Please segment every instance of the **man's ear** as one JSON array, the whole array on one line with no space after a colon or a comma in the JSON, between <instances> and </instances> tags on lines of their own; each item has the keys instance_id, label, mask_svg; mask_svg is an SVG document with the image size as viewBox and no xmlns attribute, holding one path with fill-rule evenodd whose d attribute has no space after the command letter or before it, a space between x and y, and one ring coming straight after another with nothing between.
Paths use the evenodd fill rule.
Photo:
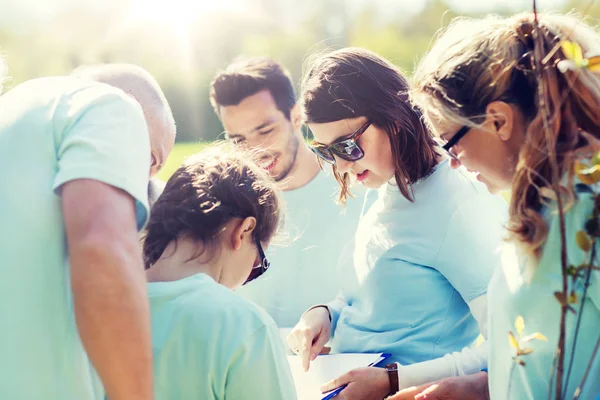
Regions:
<instances>
[{"instance_id":1,"label":"man's ear","mask_svg":"<svg viewBox=\"0 0 600 400\"><path fill-rule=\"evenodd\" d=\"M513 133L513 129L516 123L515 119L517 116L515 110L508 103L501 101L495 101L488 104L486 108L486 119L485 123L491 127L501 140L506 141L510 139Z\"/></svg>"},{"instance_id":2,"label":"man's ear","mask_svg":"<svg viewBox=\"0 0 600 400\"><path fill-rule=\"evenodd\" d=\"M243 242L249 238L251 238L256 227L256 221L255 217L247 217L240 222L240 223L236 225L233 231L232 242L232 246L234 250L238 250L242 246Z\"/></svg>"},{"instance_id":3,"label":"man's ear","mask_svg":"<svg viewBox=\"0 0 600 400\"><path fill-rule=\"evenodd\" d=\"M299 132L302 126L302 121L301 108L300 106L297 102L292 108L290 111L290 118L293 126L294 132Z\"/></svg>"}]
</instances>

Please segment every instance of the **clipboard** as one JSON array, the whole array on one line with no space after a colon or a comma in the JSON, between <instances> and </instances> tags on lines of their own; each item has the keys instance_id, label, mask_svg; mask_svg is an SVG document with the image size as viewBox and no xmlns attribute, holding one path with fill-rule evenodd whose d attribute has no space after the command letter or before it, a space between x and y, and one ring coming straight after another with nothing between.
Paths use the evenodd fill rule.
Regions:
<instances>
[{"instance_id":1,"label":"clipboard","mask_svg":"<svg viewBox=\"0 0 600 400\"><path fill-rule=\"evenodd\" d=\"M342 353L340 354L319 355L312 363L308 372L304 372L301 365L301 359L295 355L288 355L288 362L290 366L299 400L326 400L335 398L343 389L343 387L335 389L324 394L320 390L321 385L351 370L358 368L373 366L378 364L390 357L390 354L384 353Z\"/></svg>"}]
</instances>

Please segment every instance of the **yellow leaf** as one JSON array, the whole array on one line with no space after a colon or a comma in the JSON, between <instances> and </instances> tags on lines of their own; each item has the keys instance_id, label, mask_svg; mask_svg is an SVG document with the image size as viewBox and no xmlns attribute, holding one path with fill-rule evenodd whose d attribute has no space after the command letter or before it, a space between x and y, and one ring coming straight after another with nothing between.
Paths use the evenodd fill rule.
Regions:
<instances>
[{"instance_id":1,"label":"yellow leaf","mask_svg":"<svg viewBox=\"0 0 600 400\"><path fill-rule=\"evenodd\" d=\"M536 332L523 338L521 342L526 343L533 340L537 340L548 341L546 337L541 333L540 332Z\"/></svg>"},{"instance_id":2,"label":"yellow leaf","mask_svg":"<svg viewBox=\"0 0 600 400\"><path fill-rule=\"evenodd\" d=\"M512 347L518 350L519 349L519 345L512 331L509 331L509 342Z\"/></svg>"},{"instance_id":3,"label":"yellow leaf","mask_svg":"<svg viewBox=\"0 0 600 400\"><path fill-rule=\"evenodd\" d=\"M577 176L582 183L590 185L595 183L600 182L600 165L596 165L590 166L585 164L580 161L576 161L574 166L574 170Z\"/></svg>"},{"instance_id":4,"label":"yellow leaf","mask_svg":"<svg viewBox=\"0 0 600 400\"><path fill-rule=\"evenodd\" d=\"M573 291L569 296L568 299L569 304L576 304L578 302L578 298L577 294Z\"/></svg>"},{"instance_id":5,"label":"yellow leaf","mask_svg":"<svg viewBox=\"0 0 600 400\"><path fill-rule=\"evenodd\" d=\"M592 245L592 241L589 236L585 231L579 230L576 234L576 242L577 244L583 251L588 252L591 250Z\"/></svg>"},{"instance_id":6,"label":"yellow leaf","mask_svg":"<svg viewBox=\"0 0 600 400\"><path fill-rule=\"evenodd\" d=\"M588 64L587 69L592 72L599 72L600 70L600 56L593 56L588 59Z\"/></svg>"},{"instance_id":7,"label":"yellow leaf","mask_svg":"<svg viewBox=\"0 0 600 400\"><path fill-rule=\"evenodd\" d=\"M561 47L563 52L566 58L573 61L580 67L582 63L583 57L581 46L577 43L568 41L561 41Z\"/></svg>"},{"instance_id":8,"label":"yellow leaf","mask_svg":"<svg viewBox=\"0 0 600 400\"><path fill-rule=\"evenodd\" d=\"M521 348L523 349L519 349L517 353L518 356L525 355L533 353L534 350L531 348Z\"/></svg>"},{"instance_id":9,"label":"yellow leaf","mask_svg":"<svg viewBox=\"0 0 600 400\"><path fill-rule=\"evenodd\" d=\"M515 321L515 328L519 336L522 335L523 332L525 327L524 320L522 316L518 316Z\"/></svg>"}]
</instances>

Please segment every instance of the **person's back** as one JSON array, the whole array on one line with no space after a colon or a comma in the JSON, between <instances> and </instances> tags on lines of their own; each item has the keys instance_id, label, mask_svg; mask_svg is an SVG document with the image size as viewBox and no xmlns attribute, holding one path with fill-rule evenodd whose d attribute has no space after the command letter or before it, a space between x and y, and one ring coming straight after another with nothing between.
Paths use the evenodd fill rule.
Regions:
<instances>
[{"instance_id":1,"label":"person's back","mask_svg":"<svg viewBox=\"0 0 600 400\"><path fill-rule=\"evenodd\" d=\"M3 165L0 171L0 180L6 192L0 197L0 251L4 273L0 289L1 316L3 323L0 338L2 359L0 363L0 399L98 399L103 396L101 387L89 363L76 328L70 286L68 252L59 188L67 182L79 178L94 179L124 190L136 199L139 212L138 229L145 222L147 211L146 190L150 149L143 115L139 105L121 91L107 85L71 78L58 77L33 80L20 85L0 97L0 155Z\"/></svg>"},{"instance_id":2,"label":"person's back","mask_svg":"<svg viewBox=\"0 0 600 400\"><path fill-rule=\"evenodd\" d=\"M201 273L175 282L152 282L148 285L151 306L156 399L200 399L204 400L257 398L278 400L294 398L294 386L290 376L283 346L274 322L263 310L215 282L210 276Z\"/></svg>"},{"instance_id":3,"label":"person's back","mask_svg":"<svg viewBox=\"0 0 600 400\"><path fill-rule=\"evenodd\" d=\"M271 241L279 224L280 207L278 190L264 172L244 152L225 152L218 149L208 149L189 160L173 174L153 207L144 243L151 311L155 378L155 395L157 399L294 399L296 394L284 347L275 323L266 313L231 290L258 277L270 266L262 248Z\"/></svg>"}]
</instances>

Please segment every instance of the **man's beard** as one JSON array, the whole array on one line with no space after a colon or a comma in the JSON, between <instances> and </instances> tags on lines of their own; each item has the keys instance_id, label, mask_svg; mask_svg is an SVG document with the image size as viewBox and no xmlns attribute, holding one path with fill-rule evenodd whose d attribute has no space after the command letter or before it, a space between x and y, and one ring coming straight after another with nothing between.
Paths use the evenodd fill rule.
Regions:
<instances>
[{"instance_id":1,"label":"man's beard","mask_svg":"<svg viewBox=\"0 0 600 400\"><path fill-rule=\"evenodd\" d=\"M288 141L287 150L286 154L291 154L291 159L289 164L285 166L284 170L279 174L272 178L277 182L278 182L286 178L289 174L293 168L295 164L298 152L299 146L299 140L297 136L292 132L292 138Z\"/></svg>"}]
</instances>

